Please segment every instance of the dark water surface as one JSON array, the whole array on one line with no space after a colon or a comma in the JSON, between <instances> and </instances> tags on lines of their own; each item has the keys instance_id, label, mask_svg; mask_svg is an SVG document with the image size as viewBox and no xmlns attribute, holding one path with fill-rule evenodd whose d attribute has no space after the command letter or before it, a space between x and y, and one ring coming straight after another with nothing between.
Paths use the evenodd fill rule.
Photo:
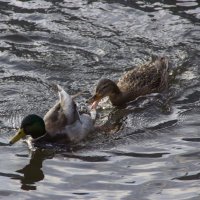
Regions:
<instances>
[{"instance_id":1,"label":"dark water surface","mask_svg":"<svg viewBox=\"0 0 200 200\"><path fill-rule=\"evenodd\" d=\"M0 0L0 139L0 199L7 199L96 199L167 200L171 199L182 200L200 200L200 77L200 1L194 0L167 0L159 1L107 0L103 1L87 0L60 0L56 1L40 0ZM81 91L86 91L77 101L80 107L85 105L85 101L94 90L94 85L102 77L106 77L116 80L127 70L134 66L145 62L153 54L164 55L168 57L170 61L171 78L169 91L162 95L150 95L140 99L126 108L118 109L113 108L107 104L99 110L99 118L97 123L102 124L107 122L114 127L112 133L96 132L85 141L81 142L72 152L47 150L38 150L31 155L24 143L20 142L11 147L6 145L9 139L15 132L22 118L29 113L35 113L43 116L48 109L53 105L57 97L51 86L52 83L59 83L71 94Z\"/></svg>"}]
</instances>

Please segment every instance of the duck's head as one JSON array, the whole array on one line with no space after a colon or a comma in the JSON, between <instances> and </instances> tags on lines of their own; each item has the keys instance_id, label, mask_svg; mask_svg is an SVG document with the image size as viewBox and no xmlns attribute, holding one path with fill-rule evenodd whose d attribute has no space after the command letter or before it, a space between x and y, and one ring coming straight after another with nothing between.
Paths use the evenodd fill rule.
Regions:
<instances>
[{"instance_id":1,"label":"duck's head","mask_svg":"<svg viewBox=\"0 0 200 200\"><path fill-rule=\"evenodd\" d=\"M120 93L120 91L117 85L116 84L116 83L109 79L101 79L98 83L96 87L96 90L94 95L89 99L88 99L87 103L92 104L91 107L92 109L96 109L97 106L101 99L102 99L107 96L111 97L115 95Z\"/></svg>"},{"instance_id":2,"label":"duck's head","mask_svg":"<svg viewBox=\"0 0 200 200\"><path fill-rule=\"evenodd\" d=\"M46 133L44 120L40 117L38 115L32 114L27 116L22 120L20 128L16 134L12 137L9 143L11 145L15 143L19 140L27 135L33 136L31 137L35 139L42 136Z\"/></svg>"}]
</instances>

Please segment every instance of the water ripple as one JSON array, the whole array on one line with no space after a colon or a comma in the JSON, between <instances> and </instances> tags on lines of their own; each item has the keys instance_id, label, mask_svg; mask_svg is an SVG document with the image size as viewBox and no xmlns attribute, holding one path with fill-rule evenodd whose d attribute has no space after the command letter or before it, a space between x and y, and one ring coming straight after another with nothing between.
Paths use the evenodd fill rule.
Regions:
<instances>
[{"instance_id":1,"label":"water ripple","mask_svg":"<svg viewBox=\"0 0 200 200\"><path fill-rule=\"evenodd\" d=\"M16 198L25 199L120 199L199 199L199 193L199 121L200 117L199 100L199 55L200 51L199 42L199 1L195 0L160 1L104 0L86 0L32 1L2 0L0 8L0 62L1 66L0 73L0 148L1 152L0 161L0 181L4 183L0 189L0 196L12 199ZM30 153L24 143L18 143L12 147L7 145L8 140L15 132L24 116L31 113L35 113L42 116L54 103L57 97L51 86L52 82L59 83L71 94L81 91L85 91L82 96L76 99L78 106L85 106L85 100L90 97L96 83L100 78L104 77L116 80L126 71L148 60L152 54L163 55L170 59L170 73L169 90L161 95L156 94L143 97L131 103L125 108L113 108L107 101L98 111L99 115L97 125L105 125L110 131L96 131L69 152L69 147L56 149L41 147Z\"/></svg>"}]
</instances>

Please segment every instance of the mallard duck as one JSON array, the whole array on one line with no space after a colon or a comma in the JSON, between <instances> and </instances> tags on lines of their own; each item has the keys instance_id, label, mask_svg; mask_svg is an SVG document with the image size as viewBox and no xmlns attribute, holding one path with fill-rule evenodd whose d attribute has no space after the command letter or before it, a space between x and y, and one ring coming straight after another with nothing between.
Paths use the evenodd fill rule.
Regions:
<instances>
[{"instance_id":1,"label":"mallard duck","mask_svg":"<svg viewBox=\"0 0 200 200\"><path fill-rule=\"evenodd\" d=\"M92 131L93 131L95 118L96 116L96 112L94 109L91 113L91 116L87 114L82 114L80 115L78 111L75 103L72 97L63 90L63 88L58 85L57 86L58 93L59 97L59 101L46 113L43 120L40 116L33 114L27 116L22 120L20 128L16 134L12 138L9 143L13 144L19 140L29 134L33 139L34 142L40 141L55 142L59 143L74 142L78 142L84 138Z\"/></svg>"},{"instance_id":2,"label":"mallard duck","mask_svg":"<svg viewBox=\"0 0 200 200\"><path fill-rule=\"evenodd\" d=\"M166 88L168 84L168 60L163 57L152 57L151 61L141 66L136 67L133 69L125 73L119 80L117 84L113 81L105 78L100 80L97 85L95 93L87 102L92 105L90 108L95 109L102 98L108 96L113 106L120 106L135 99L140 96L152 93L156 93L160 92Z\"/></svg>"}]
</instances>

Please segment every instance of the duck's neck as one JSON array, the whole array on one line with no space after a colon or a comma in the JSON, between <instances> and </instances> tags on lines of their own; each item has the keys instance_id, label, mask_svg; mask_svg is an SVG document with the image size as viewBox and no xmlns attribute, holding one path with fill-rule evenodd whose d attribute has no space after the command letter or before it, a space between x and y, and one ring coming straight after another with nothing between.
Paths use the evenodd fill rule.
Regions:
<instances>
[{"instance_id":1,"label":"duck's neck","mask_svg":"<svg viewBox=\"0 0 200 200\"><path fill-rule=\"evenodd\" d=\"M49 134L47 133L46 133L32 140L35 142L37 142L40 141L38 142L42 141L46 141L47 138L49 138Z\"/></svg>"},{"instance_id":2,"label":"duck's neck","mask_svg":"<svg viewBox=\"0 0 200 200\"><path fill-rule=\"evenodd\" d=\"M123 105L126 101L125 95L126 96L124 92L123 93L117 85L115 85L115 89L109 96L109 98L111 102L114 106L119 106Z\"/></svg>"},{"instance_id":3,"label":"duck's neck","mask_svg":"<svg viewBox=\"0 0 200 200\"><path fill-rule=\"evenodd\" d=\"M130 101L133 100L139 96L138 93L139 93L138 91L134 91L134 93L132 90L131 94L128 92L121 91L119 87L117 85L115 86L119 89L117 90L110 95L109 98L111 102L114 106L121 106Z\"/></svg>"}]
</instances>

